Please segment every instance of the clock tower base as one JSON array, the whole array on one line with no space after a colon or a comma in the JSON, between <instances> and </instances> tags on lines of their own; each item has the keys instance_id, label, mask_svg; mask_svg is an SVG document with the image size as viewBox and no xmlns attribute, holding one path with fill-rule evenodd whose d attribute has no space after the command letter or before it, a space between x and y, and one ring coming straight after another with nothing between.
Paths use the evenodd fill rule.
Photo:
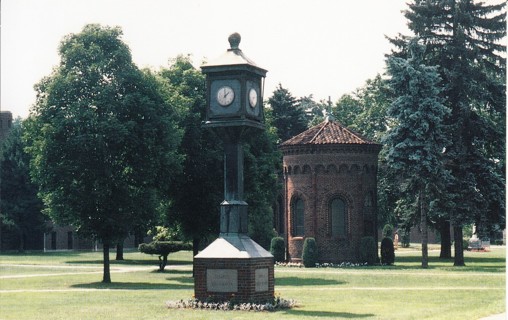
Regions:
<instances>
[{"instance_id":1,"label":"clock tower base","mask_svg":"<svg viewBox=\"0 0 508 320\"><path fill-rule=\"evenodd\" d=\"M206 248L194 257L195 298L201 301L229 301L265 303L274 301L274 260L271 254L247 236L235 235L221 236Z\"/></svg>"}]
</instances>

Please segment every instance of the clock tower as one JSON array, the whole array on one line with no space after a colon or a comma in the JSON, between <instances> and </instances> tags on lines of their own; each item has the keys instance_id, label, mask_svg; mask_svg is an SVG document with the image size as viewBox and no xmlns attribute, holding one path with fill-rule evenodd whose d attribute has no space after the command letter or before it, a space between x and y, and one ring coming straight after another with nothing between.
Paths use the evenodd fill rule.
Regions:
<instances>
[{"instance_id":1,"label":"clock tower","mask_svg":"<svg viewBox=\"0 0 508 320\"><path fill-rule=\"evenodd\" d=\"M202 66L202 72L206 75L207 93L206 118L202 126L215 131L224 142L224 199L220 206L220 237L194 257L195 297L199 300L209 300L226 301L234 297L236 301L247 302L252 301L267 302L273 300L274 292L274 263L273 256L248 236L248 205L244 200L244 189L242 136L247 133L264 129L264 119L262 98L264 78L267 71L259 67L251 60L247 58L239 48L241 37L237 32L229 36L230 48L219 58Z\"/></svg>"},{"instance_id":2,"label":"clock tower","mask_svg":"<svg viewBox=\"0 0 508 320\"><path fill-rule=\"evenodd\" d=\"M206 76L207 80L207 111L204 127L251 127L263 129L264 114L263 113L262 92L266 70L259 67L243 53L239 46L241 38L238 33L233 33L229 37L230 48L223 55L216 59L201 66L202 71Z\"/></svg>"}]
</instances>

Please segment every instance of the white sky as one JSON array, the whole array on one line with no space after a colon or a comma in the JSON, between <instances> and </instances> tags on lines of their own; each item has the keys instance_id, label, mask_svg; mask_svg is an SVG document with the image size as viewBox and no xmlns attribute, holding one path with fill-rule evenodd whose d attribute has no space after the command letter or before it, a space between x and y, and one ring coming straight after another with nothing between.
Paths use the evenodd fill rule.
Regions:
<instances>
[{"instance_id":1,"label":"white sky","mask_svg":"<svg viewBox=\"0 0 508 320\"><path fill-rule=\"evenodd\" d=\"M333 101L363 85L365 81L384 71L384 56L392 48L384 36L392 37L399 33L408 34L406 21L401 12L406 9L406 0L219 0L1 0L1 95L0 110L13 112L14 117L27 117L30 106L35 102L34 85L44 76L49 75L53 67L59 64L58 47L63 37L70 33L79 33L85 24L92 23L121 27L124 33L123 40L130 47L134 61L140 68L168 66L168 60L180 54L191 54L195 65L199 66L204 59L210 60L219 56L230 47L227 38L232 32L239 32L243 38L240 47L244 53L261 67L268 70L265 87L265 99L269 98L279 82L297 98L312 94L317 101L331 97Z\"/></svg>"}]
</instances>

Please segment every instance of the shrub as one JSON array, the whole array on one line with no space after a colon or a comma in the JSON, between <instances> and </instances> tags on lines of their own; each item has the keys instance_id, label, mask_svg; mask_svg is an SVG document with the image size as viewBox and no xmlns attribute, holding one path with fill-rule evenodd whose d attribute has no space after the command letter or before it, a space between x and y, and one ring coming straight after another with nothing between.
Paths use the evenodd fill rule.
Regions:
<instances>
[{"instance_id":1,"label":"shrub","mask_svg":"<svg viewBox=\"0 0 508 320\"><path fill-rule=\"evenodd\" d=\"M271 239L270 251L271 253L274 257L275 262L281 262L285 261L285 248L284 239L281 237L275 237Z\"/></svg>"},{"instance_id":2,"label":"shrub","mask_svg":"<svg viewBox=\"0 0 508 320\"><path fill-rule=\"evenodd\" d=\"M377 247L374 238L370 236L366 237L362 237L361 239L360 248L360 262L366 263L369 265L373 265L376 263L377 259Z\"/></svg>"},{"instance_id":3,"label":"shrub","mask_svg":"<svg viewBox=\"0 0 508 320\"><path fill-rule=\"evenodd\" d=\"M318 254L317 245L315 239L311 237L305 239L303 248L303 252L302 256L303 264L306 267L315 267L317 262L318 262Z\"/></svg>"},{"instance_id":4,"label":"shrub","mask_svg":"<svg viewBox=\"0 0 508 320\"><path fill-rule=\"evenodd\" d=\"M192 250L192 244L179 241L153 241L147 244L145 243L140 244L138 248L140 252L147 254L154 254L159 256L159 271L164 271L164 269L167 264L167 258L170 253L177 252L183 250Z\"/></svg>"},{"instance_id":5,"label":"shrub","mask_svg":"<svg viewBox=\"0 0 508 320\"><path fill-rule=\"evenodd\" d=\"M390 265L394 263L395 256L393 243L391 238L387 237L386 237L382 239L381 244L381 263L383 264Z\"/></svg>"},{"instance_id":6,"label":"shrub","mask_svg":"<svg viewBox=\"0 0 508 320\"><path fill-rule=\"evenodd\" d=\"M384 237L388 237L392 238L393 234L394 228L393 226L389 224L385 224L384 228L383 226L382 235Z\"/></svg>"}]
</instances>

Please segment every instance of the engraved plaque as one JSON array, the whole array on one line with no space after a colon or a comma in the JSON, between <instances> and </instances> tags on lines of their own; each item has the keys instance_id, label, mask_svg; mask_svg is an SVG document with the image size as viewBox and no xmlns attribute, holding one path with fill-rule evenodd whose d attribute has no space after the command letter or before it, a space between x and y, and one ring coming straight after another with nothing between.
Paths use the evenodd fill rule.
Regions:
<instances>
[{"instance_id":1,"label":"engraved plaque","mask_svg":"<svg viewBox=\"0 0 508 320\"><path fill-rule=\"evenodd\" d=\"M268 268L264 268L262 269L256 269L255 272L255 291L258 292L268 291L269 286L268 285Z\"/></svg>"},{"instance_id":2,"label":"engraved plaque","mask_svg":"<svg viewBox=\"0 0 508 320\"><path fill-rule=\"evenodd\" d=\"M238 274L237 270L231 269L207 269L207 291L212 292L238 292Z\"/></svg>"}]
</instances>

